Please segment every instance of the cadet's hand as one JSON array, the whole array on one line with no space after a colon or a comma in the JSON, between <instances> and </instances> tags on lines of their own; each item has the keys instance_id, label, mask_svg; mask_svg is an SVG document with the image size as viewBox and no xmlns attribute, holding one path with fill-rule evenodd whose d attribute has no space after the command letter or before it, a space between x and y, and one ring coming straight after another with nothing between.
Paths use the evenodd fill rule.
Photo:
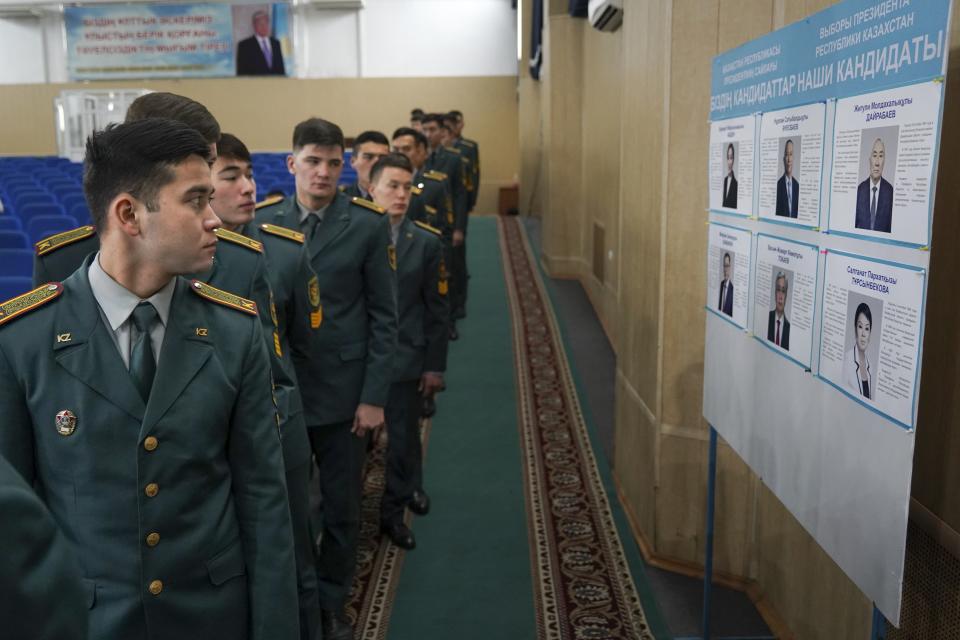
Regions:
<instances>
[{"instance_id":1,"label":"cadet's hand","mask_svg":"<svg viewBox=\"0 0 960 640\"><path fill-rule=\"evenodd\" d=\"M369 432L382 426L385 421L383 408L367 404L361 403L358 407L355 416L354 424L351 431L359 437L365 436Z\"/></svg>"},{"instance_id":2,"label":"cadet's hand","mask_svg":"<svg viewBox=\"0 0 960 640\"><path fill-rule=\"evenodd\" d=\"M419 390L423 396L432 396L443 388L443 376L437 373L427 372L422 375L419 386Z\"/></svg>"},{"instance_id":3,"label":"cadet's hand","mask_svg":"<svg viewBox=\"0 0 960 640\"><path fill-rule=\"evenodd\" d=\"M452 246L461 246L464 242L464 232L461 230L454 230L452 237Z\"/></svg>"}]
</instances>

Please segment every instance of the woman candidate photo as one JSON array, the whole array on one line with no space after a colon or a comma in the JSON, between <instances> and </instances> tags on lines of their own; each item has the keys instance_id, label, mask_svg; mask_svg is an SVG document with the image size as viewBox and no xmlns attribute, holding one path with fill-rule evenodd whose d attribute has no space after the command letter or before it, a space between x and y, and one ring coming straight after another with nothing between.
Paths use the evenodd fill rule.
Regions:
<instances>
[{"instance_id":1,"label":"woman candidate photo","mask_svg":"<svg viewBox=\"0 0 960 640\"><path fill-rule=\"evenodd\" d=\"M872 326L872 316L869 306L865 303L861 303L857 306L854 316L854 335L855 339L853 347L846 353L844 361L844 381L847 387L860 396L869 399L873 397L874 392L872 378L872 369L867 357L866 351L870 341Z\"/></svg>"}]
</instances>

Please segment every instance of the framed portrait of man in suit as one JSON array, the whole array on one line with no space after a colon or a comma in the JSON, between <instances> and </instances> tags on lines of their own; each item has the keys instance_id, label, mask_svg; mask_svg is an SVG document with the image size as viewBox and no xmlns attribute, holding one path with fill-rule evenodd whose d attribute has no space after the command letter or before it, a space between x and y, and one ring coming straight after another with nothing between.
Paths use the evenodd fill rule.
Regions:
<instances>
[{"instance_id":1,"label":"framed portrait of man in suit","mask_svg":"<svg viewBox=\"0 0 960 640\"><path fill-rule=\"evenodd\" d=\"M235 50L236 76L291 76L293 59L290 34L290 25L288 5L282 4L244 4L232 6Z\"/></svg>"}]
</instances>

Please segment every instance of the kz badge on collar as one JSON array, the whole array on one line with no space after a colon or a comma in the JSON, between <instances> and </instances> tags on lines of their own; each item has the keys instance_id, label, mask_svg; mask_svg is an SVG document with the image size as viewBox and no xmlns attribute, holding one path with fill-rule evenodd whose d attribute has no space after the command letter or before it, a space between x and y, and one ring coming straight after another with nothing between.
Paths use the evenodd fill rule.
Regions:
<instances>
[{"instance_id":1,"label":"kz badge on collar","mask_svg":"<svg viewBox=\"0 0 960 640\"><path fill-rule=\"evenodd\" d=\"M58 433L62 436L69 436L73 434L76 428L77 418L75 414L69 410L62 410L55 416L55 425Z\"/></svg>"}]
</instances>

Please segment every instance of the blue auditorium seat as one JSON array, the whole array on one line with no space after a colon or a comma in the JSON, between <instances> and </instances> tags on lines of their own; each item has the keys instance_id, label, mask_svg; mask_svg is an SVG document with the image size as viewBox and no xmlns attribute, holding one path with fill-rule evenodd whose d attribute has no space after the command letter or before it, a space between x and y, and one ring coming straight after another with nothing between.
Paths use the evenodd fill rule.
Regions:
<instances>
[{"instance_id":1,"label":"blue auditorium seat","mask_svg":"<svg viewBox=\"0 0 960 640\"><path fill-rule=\"evenodd\" d=\"M19 231L22 230L22 223L18 216L8 214L0 215L0 230L15 230Z\"/></svg>"},{"instance_id":2,"label":"blue auditorium seat","mask_svg":"<svg viewBox=\"0 0 960 640\"><path fill-rule=\"evenodd\" d=\"M34 251L27 249L0 249L0 275L5 276L19 276L32 277Z\"/></svg>"},{"instance_id":3,"label":"blue auditorium seat","mask_svg":"<svg viewBox=\"0 0 960 640\"><path fill-rule=\"evenodd\" d=\"M5 301L29 291L33 289L31 277L13 276L0 276L0 300Z\"/></svg>"},{"instance_id":4,"label":"blue auditorium seat","mask_svg":"<svg viewBox=\"0 0 960 640\"><path fill-rule=\"evenodd\" d=\"M27 231L33 243L35 243L51 235L76 228L78 225L76 219L70 216L64 215L41 215L31 219L27 225Z\"/></svg>"},{"instance_id":5,"label":"blue auditorium seat","mask_svg":"<svg viewBox=\"0 0 960 640\"><path fill-rule=\"evenodd\" d=\"M48 204L52 205L56 204L56 200L53 195L45 191L30 191L19 193L13 196L14 208L19 212L24 206L34 204Z\"/></svg>"},{"instance_id":6,"label":"blue auditorium seat","mask_svg":"<svg viewBox=\"0 0 960 640\"><path fill-rule=\"evenodd\" d=\"M27 234L22 231L10 230L0 230L0 248L5 249L9 248L22 249L27 249L31 246Z\"/></svg>"},{"instance_id":7,"label":"blue auditorium seat","mask_svg":"<svg viewBox=\"0 0 960 640\"><path fill-rule=\"evenodd\" d=\"M62 216L66 214L60 204L50 201L46 202L32 203L24 205L16 205L15 212L20 218L22 222L27 224L34 218L40 216Z\"/></svg>"},{"instance_id":8,"label":"blue auditorium seat","mask_svg":"<svg viewBox=\"0 0 960 640\"><path fill-rule=\"evenodd\" d=\"M91 223L92 217L85 202L81 202L74 205L69 209L67 211L68 215L74 218L80 227Z\"/></svg>"},{"instance_id":9,"label":"blue auditorium seat","mask_svg":"<svg viewBox=\"0 0 960 640\"><path fill-rule=\"evenodd\" d=\"M86 206L86 200L82 192L70 193L59 196L59 202L67 212L70 212L73 207L79 204Z\"/></svg>"}]
</instances>

